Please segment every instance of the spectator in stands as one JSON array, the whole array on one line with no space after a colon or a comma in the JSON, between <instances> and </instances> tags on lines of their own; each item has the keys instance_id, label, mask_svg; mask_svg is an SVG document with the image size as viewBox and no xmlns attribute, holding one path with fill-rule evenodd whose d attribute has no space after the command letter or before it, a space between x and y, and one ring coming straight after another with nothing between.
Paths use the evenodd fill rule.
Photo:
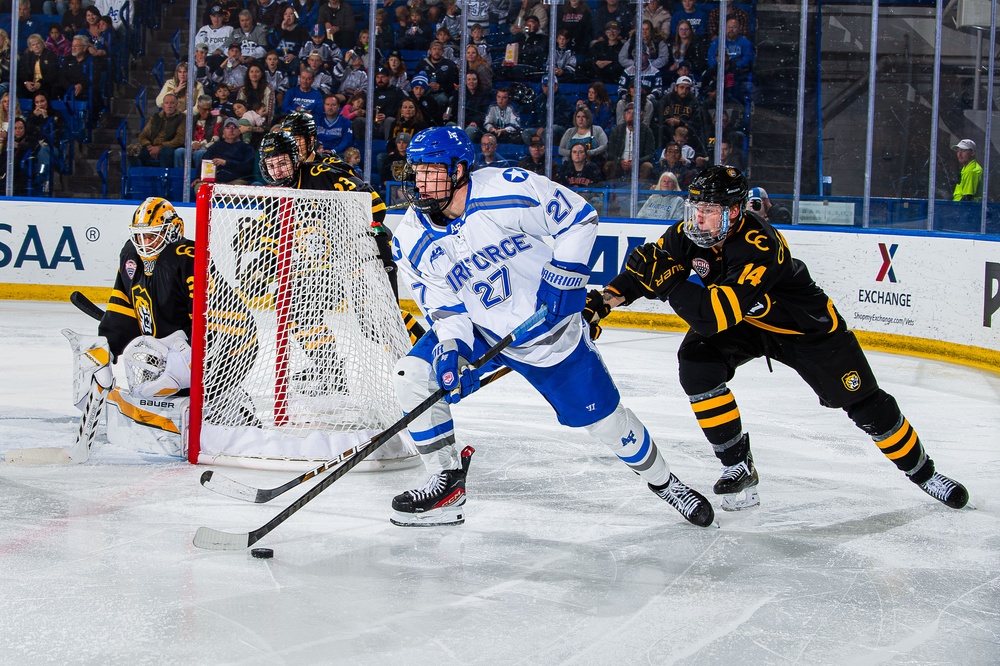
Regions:
<instances>
[{"instance_id":1,"label":"spectator in stands","mask_svg":"<svg viewBox=\"0 0 1000 666\"><path fill-rule=\"evenodd\" d=\"M56 23L49 24L48 37L45 42L45 45L52 53L61 58L70 54L70 50L71 42L62 31L60 25Z\"/></svg>"},{"instance_id":2,"label":"spectator in stands","mask_svg":"<svg viewBox=\"0 0 1000 666\"><path fill-rule=\"evenodd\" d=\"M609 158L604 162L602 170L606 180L610 181L631 179L633 161L633 139L634 103L629 103L626 108L623 123L615 127L608 138L607 154ZM653 172L653 162L655 158L655 138L651 129L644 124L640 123L639 170L639 178L641 182L649 181Z\"/></svg>"},{"instance_id":3,"label":"spectator in stands","mask_svg":"<svg viewBox=\"0 0 1000 666\"><path fill-rule=\"evenodd\" d=\"M661 174L657 182L652 189L656 191L666 192L662 194L654 194L648 197L636 216L643 219L679 220L684 218L685 198L678 194L682 189L674 173L667 171Z\"/></svg>"},{"instance_id":4,"label":"spectator in stands","mask_svg":"<svg viewBox=\"0 0 1000 666\"><path fill-rule=\"evenodd\" d=\"M624 120L624 112L628 103L635 101L635 88L634 77L627 76L623 78L625 84L620 87L620 94L619 99L616 105L616 124L621 124ZM644 101L641 113L641 122L653 127L654 106L651 100L651 96L647 94L647 91L643 90L643 97Z\"/></svg>"},{"instance_id":5,"label":"spectator in stands","mask_svg":"<svg viewBox=\"0 0 1000 666\"><path fill-rule=\"evenodd\" d=\"M469 43L475 45L477 49L484 58L491 61L491 58L489 46L485 36L485 29L482 24L474 23L470 29Z\"/></svg>"},{"instance_id":6,"label":"spectator in stands","mask_svg":"<svg viewBox=\"0 0 1000 666\"><path fill-rule=\"evenodd\" d=\"M539 23L536 17L529 16L521 32L512 38L517 45L517 55L516 62L509 62L505 60L504 64L508 69L507 78L521 81L531 79L547 69L546 63L548 56L548 37L538 32Z\"/></svg>"},{"instance_id":7,"label":"spectator in stands","mask_svg":"<svg viewBox=\"0 0 1000 666\"><path fill-rule=\"evenodd\" d=\"M560 142L559 153L564 159L571 158L572 147L579 144L584 146L587 159L599 165L606 160L608 138L602 128L593 124L593 118L588 107L577 108L574 114L574 126L565 131Z\"/></svg>"},{"instance_id":8,"label":"spectator in stands","mask_svg":"<svg viewBox=\"0 0 1000 666\"><path fill-rule=\"evenodd\" d=\"M68 3L64 0L45 0L42 4L42 13L49 16L62 16L66 11L68 7Z\"/></svg>"},{"instance_id":9,"label":"spectator in stands","mask_svg":"<svg viewBox=\"0 0 1000 666\"><path fill-rule=\"evenodd\" d=\"M300 63L305 61L314 52L319 52L323 59L324 66L332 68L334 64L340 62L342 56L342 52L335 42L327 38L322 25L314 25L309 34L309 40L304 42L298 53ZM295 67L294 61L288 61L286 55L286 67ZM353 49L350 53L357 53ZM345 61L349 62L345 56Z\"/></svg>"},{"instance_id":10,"label":"spectator in stands","mask_svg":"<svg viewBox=\"0 0 1000 666\"><path fill-rule=\"evenodd\" d=\"M377 156L377 160L381 165L379 171L379 176L383 184L387 182L397 180L394 173L394 165L398 164L405 165L407 160L406 151L411 139L411 134L402 132L395 136L395 140L389 143L388 152L382 153Z\"/></svg>"},{"instance_id":11,"label":"spectator in stands","mask_svg":"<svg viewBox=\"0 0 1000 666\"><path fill-rule=\"evenodd\" d=\"M61 25L63 33L70 39L84 29L86 25L85 16L82 5L82 0L69 0L67 10L61 15Z\"/></svg>"},{"instance_id":12,"label":"spectator in stands","mask_svg":"<svg viewBox=\"0 0 1000 666\"><path fill-rule=\"evenodd\" d=\"M87 102L92 84L92 57L89 53L89 38L83 35L75 35L71 42L71 56L64 59L59 71L58 97L63 97L67 91L72 90L73 99Z\"/></svg>"},{"instance_id":13,"label":"spectator in stands","mask_svg":"<svg viewBox=\"0 0 1000 666\"><path fill-rule=\"evenodd\" d=\"M28 172L21 166L25 157L39 146L38 139L26 132L25 119L18 117L14 119L12 136L14 143L14 161L15 171L13 192L15 196L27 196ZM7 160L0 160L0 187L6 188ZM8 131L0 131L0 150L6 156ZM40 184L36 181L33 188L37 194ZM36 174L38 169L37 164L35 168Z\"/></svg>"},{"instance_id":14,"label":"spectator in stands","mask_svg":"<svg viewBox=\"0 0 1000 666\"><path fill-rule=\"evenodd\" d=\"M588 88L586 101L580 100L577 104L577 108L582 104L590 110L595 125L600 126L609 134L617 124L616 114L605 85L601 82L594 82Z\"/></svg>"},{"instance_id":15,"label":"spectator in stands","mask_svg":"<svg viewBox=\"0 0 1000 666\"><path fill-rule=\"evenodd\" d=\"M643 20L639 37L633 34L627 45L623 47L619 55L619 62L628 74L634 74L636 70L636 55L637 41L641 41L642 74L645 78L652 69L658 71L669 64L670 52L668 46L655 31L650 21ZM644 89L648 87L644 81Z\"/></svg>"},{"instance_id":16,"label":"spectator in stands","mask_svg":"<svg viewBox=\"0 0 1000 666\"><path fill-rule=\"evenodd\" d=\"M410 11L406 4L395 5L394 14L394 20L390 27L394 35L394 41L398 47L401 38L409 23Z\"/></svg>"},{"instance_id":17,"label":"spectator in stands","mask_svg":"<svg viewBox=\"0 0 1000 666\"><path fill-rule=\"evenodd\" d=\"M497 137L488 132L483 134L480 140L480 152L475 159L469 171L475 171L482 168L489 167L504 168L510 166L510 163L503 157L497 153Z\"/></svg>"},{"instance_id":18,"label":"spectator in stands","mask_svg":"<svg viewBox=\"0 0 1000 666\"><path fill-rule=\"evenodd\" d=\"M399 51L391 51L387 59L386 65L391 73L390 78L390 85L398 88L407 95L411 90L411 85L406 66Z\"/></svg>"},{"instance_id":19,"label":"spectator in stands","mask_svg":"<svg viewBox=\"0 0 1000 666\"><path fill-rule=\"evenodd\" d=\"M317 130L317 139L326 151L341 154L353 142L353 133L350 120L341 115L341 106L338 97L332 94L324 97L323 104L324 114L315 118Z\"/></svg>"},{"instance_id":20,"label":"spectator in stands","mask_svg":"<svg viewBox=\"0 0 1000 666\"><path fill-rule=\"evenodd\" d=\"M550 164L550 174L554 179L558 174L558 167L553 159L546 160L546 145L544 140L539 136L532 136L528 142L528 154L521 158L518 163L518 166L528 171L541 175L546 175L546 161Z\"/></svg>"},{"instance_id":21,"label":"spectator in stands","mask_svg":"<svg viewBox=\"0 0 1000 666\"><path fill-rule=\"evenodd\" d=\"M103 58L107 56L107 45L100 24L101 15L100 10L94 5L87 7L84 11L84 15L86 24L82 33L89 37L92 45L90 51L92 56Z\"/></svg>"},{"instance_id":22,"label":"spectator in stands","mask_svg":"<svg viewBox=\"0 0 1000 666\"><path fill-rule=\"evenodd\" d=\"M223 120L222 139L209 147L204 155L204 159L212 161L216 166L216 182L234 184L248 184L252 178L256 153L252 147L241 140L239 121L231 117Z\"/></svg>"},{"instance_id":23,"label":"spectator in stands","mask_svg":"<svg viewBox=\"0 0 1000 666\"><path fill-rule=\"evenodd\" d=\"M219 84L223 84L233 90L238 89L244 85L246 77L247 66L242 62L243 58L240 43L234 42L228 46L227 50L228 56L219 69L213 73L213 77Z\"/></svg>"},{"instance_id":24,"label":"spectator in stands","mask_svg":"<svg viewBox=\"0 0 1000 666\"><path fill-rule=\"evenodd\" d=\"M724 49L726 81L725 80L726 96L735 95L742 101L749 102L750 86L749 76L754 60L753 46L750 40L740 34L740 21L735 18L729 18L726 23L726 29ZM719 38L715 38L711 43L708 50L708 67L710 72L715 72L718 62Z\"/></svg>"},{"instance_id":25,"label":"spectator in stands","mask_svg":"<svg viewBox=\"0 0 1000 666\"><path fill-rule=\"evenodd\" d=\"M161 111L152 116L138 136L138 142L141 148L137 156L129 158L130 165L169 167L174 166L174 151L185 144L185 114L178 112L179 103L175 95L169 94L164 97Z\"/></svg>"},{"instance_id":26,"label":"spectator in stands","mask_svg":"<svg viewBox=\"0 0 1000 666\"><path fill-rule=\"evenodd\" d=\"M54 149L58 144L59 139L63 137L66 126L65 119L59 111L51 108L48 97L43 93L36 93L33 98L33 108L26 118L27 132L43 139L48 145L42 145L45 155L39 155L39 163L48 164L50 160L49 151L50 146ZM50 121L53 141L49 141L45 128Z\"/></svg>"},{"instance_id":27,"label":"spectator in stands","mask_svg":"<svg viewBox=\"0 0 1000 666\"><path fill-rule=\"evenodd\" d=\"M374 136L381 136L386 140L390 139L393 126L401 104L406 98L402 91L395 87L389 85L390 75L388 68L383 67L376 72L375 81L375 87L370 105L373 115L373 128ZM364 136L363 132L359 133L356 124L354 130L357 136Z\"/></svg>"},{"instance_id":28,"label":"spectator in stands","mask_svg":"<svg viewBox=\"0 0 1000 666\"><path fill-rule=\"evenodd\" d=\"M601 169L592 161L587 158L587 151L584 144L576 143L570 151L569 158L563 164L556 179L559 183L572 188L586 188L598 186L603 183L603 175Z\"/></svg>"},{"instance_id":29,"label":"spectator in stands","mask_svg":"<svg viewBox=\"0 0 1000 666\"><path fill-rule=\"evenodd\" d=\"M701 146L705 146L704 131L707 124L706 112L703 106L692 93L692 80L687 77L681 77L676 82L673 91L664 97L662 116L663 141L673 136L674 130L678 127L687 127L690 131L692 144Z\"/></svg>"},{"instance_id":30,"label":"spectator in stands","mask_svg":"<svg viewBox=\"0 0 1000 666\"><path fill-rule=\"evenodd\" d=\"M358 135L358 128L364 130L367 115L366 106L366 94L362 91L351 96L343 106L341 110L341 115L352 122L352 133L363 137L363 133Z\"/></svg>"},{"instance_id":31,"label":"spectator in stands","mask_svg":"<svg viewBox=\"0 0 1000 666\"><path fill-rule=\"evenodd\" d=\"M460 7L455 0L443 0L442 5L444 9L443 15L436 25L436 29L446 28L453 39L459 39L462 31L463 25Z\"/></svg>"},{"instance_id":32,"label":"spectator in stands","mask_svg":"<svg viewBox=\"0 0 1000 666\"><path fill-rule=\"evenodd\" d=\"M570 44L573 49L582 60L586 57L593 31L592 15L590 9L585 0L566 0L566 4L559 5L557 17L557 30L566 29L570 34Z\"/></svg>"},{"instance_id":33,"label":"spectator in stands","mask_svg":"<svg viewBox=\"0 0 1000 666\"><path fill-rule=\"evenodd\" d=\"M287 73L280 68L281 62L279 56L276 51L271 51L265 57L265 64L264 75L268 85L275 93L275 104L276 108L281 108L284 100L284 96L289 87L289 82Z\"/></svg>"},{"instance_id":34,"label":"spectator in stands","mask_svg":"<svg viewBox=\"0 0 1000 666\"><path fill-rule=\"evenodd\" d=\"M664 170L673 173L680 185L680 189L685 190L696 174L696 170L684 164L681 155L681 147L672 141L667 144L662 153L659 160L659 167Z\"/></svg>"},{"instance_id":35,"label":"spectator in stands","mask_svg":"<svg viewBox=\"0 0 1000 666\"><path fill-rule=\"evenodd\" d=\"M520 4L520 8L515 18L510 27L510 32L515 35L521 34L529 16L534 16L539 24L538 31L548 35L548 30L549 14L547 6L542 3L541 0L521 0Z\"/></svg>"},{"instance_id":36,"label":"spectator in stands","mask_svg":"<svg viewBox=\"0 0 1000 666\"><path fill-rule=\"evenodd\" d=\"M457 41L453 39L447 28L441 27L435 31L435 37L443 46L443 57L458 62L457 53L459 45Z\"/></svg>"},{"instance_id":37,"label":"spectator in stands","mask_svg":"<svg viewBox=\"0 0 1000 666\"><path fill-rule=\"evenodd\" d=\"M33 34L28 37L28 47L18 60L18 97L30 97L39 92L50 96L57 87L59 75L59 58L45 47L44 41L39 34Z\"/></svg>"},{"instance_id":38,"label":"spectator in stands","mask_svg":"<svg viewBox=\"0 0 1000 666\"><path fill-rule=\"evenodd\" d=\"M707 33L708 21L708 11L696 6L695 0L681 0L681 6L674 8L671 21L671 33L676 35L680 21L687 21L694 33L700 37L705 37Z\"/></svg>"},{"instance_id":39,"label":"spectator in stands","mask_svg":"<svg viewBox=\"0 0 1000 666\"><path fill-rule=\"evenodd\" d=\"M394 143L396 135L405 132L411 137L430 126L429 122L424 118L422 112L416 105L413 100L406 98L401 101L395 118L390 128L387 133L387 142Z\"/></svg>"},{"instance_id":40,"label":"spectator in stands","mask_svg":"<svg viewBox=\"0 0 1000 666\"><path fill-rule=\"evenodd\" d=\"M495 103L491 104L486 114L482 129L491 134L495 141L499 142L510 143L523 141L521 136L522 128L519 110L510 101L510 88L503 87L496 90ZM481 136L481 132L477 132L474 137L469 135L475 141Z\"/></svg>"},{"instance_id":41,"label":"spectator in stands","mask_svg":"<svg viewBox=\"0 0 1000 666\"><path fill-rule=\"evenodd\" d=\"M750 189L745 209L756 213L765 219L769 219L769 212L773 206L765 189L760 187L755 187Z\"/></svg>"},{"instance_id":42,"label":"spectator in stands","mask_svg":"<svg viewBox=\"0 0 1000 666\"><path fill-rule=\"evenodd\" d=\"M351 146L346 149L342 157L345 163L348 164L356 175L361 176L362 174L360 151L355 147Z\"/></svg>"},{"instance_id":43,"label":"spectator in stands","mask_svg":"<svg viewBox=\"0 0 1000 666\"><path fill-rule=\"evenodd\" d=\"M597 7L594 18L594 33L592 38L596 40L600 38L607 23L615 21L626 35L631 31L634 24L635 10L634 6L619 0L602 0L597 3Z\"/></svg>"},{"instance_id":44,"label":"spectator in stands","mask_svg":"<svg viewBox=\"0 0 1000 666\"><path fill-rule=\"evenodd\" d=\"M303 47L310 39L309 30L298 22L298 16L293 6L287 4L282 11L280 23L272 32L269 37L269 44L280 60L292 71L298 71L297 56ZM325 39L325 33L320 26L319 35ZM277 4L277 0L272 0L272 4Z\"/></svg>"},{"instance_id":45,"label":"spectator in stands","mask_svg":"<svg viewBox=\"0 0 1000 666\"><path fill-rule=\"evenodd\" d=\"M95 40L95 47L104 52L104 56L108 58L115 52L115 45L117 41L124 38L118 36L113 26L113 20L110 16L102 15L98 21L98 25L100 36L99 40ZM101 56L101 53L93 53L97 56Z\"/></svg>"},{"instance_id":46,"label":"spectator in stands","mask_svg":"<svg viewBox=\"0 0 1000 666\"><path fill-rule=\"evenodd\" d=\"M553 53L554 74L562 79L563 81L570 82L577 80L577 57L575 52L569 48L570 33L564 29L557 32L556 43L556 48ZM547 62L544 68L547 72Z\"/></svg>"},{"instance_id":47,"label":"spectator in stands","mask_svg":"<svg viewBox=\"0 0 1000 666\"><path fill-rule=\"evenodd\" d=\"M214 94L215 84L213 77L213 69L207 64L208 46L203 44L198 44L195 49L194 64L195 79L197 83L201 85L204 92L209 95Z\"/></svg>"},{"instance_id":48,"label":"spectator in stands","mask_svg":"<svg viewBox=\"0 0 1000 666\"><path fill-rule=\"evenodd\" d=\"M6 133L9 129L9 123L8 112L10 104L10 95L5 91L0 98L0 131ZM20 104L14 104L14 118L21 118L23 117Z\"/></svg>"},{"instance_id":49,"label":"spectator in stands","mask_svg":"<svg viewBox=\"0 0 1000 666\"><path fill-rule=\"evenodd\" d=\"M196 35L195 42L207 45L209 50L207 60L210 67L217 69L227 57L227 48L234 38L234 27L225 24L226 18L222 5L214 4L209 11L209 24L202 26Z\"/></svg>"},{"instance_id":50,"label":"spectator in stands","mask_svg":"<svg viewBox=\"0 0 1000 666\"><path fill-rule=\"evenodd\" d=\"M238 18L238 12L244 7L245 3L237 0L215 0L210 4L206 3L207 17L206 22L210 22L211 10L213 6L220 6L224 23L236 29L239 25Z\"/></svg>"},{"instance_id":51,"label":"spectator in stands","mask_svg":"<svg viewBox=\"0 0 1000 666\"><path fill-rule=\"evenodd\" d=\"M237 100L233 104L233 117L239 120L240 130L242 139L245 143L249 143L255 150L258 150L264 134L269 130L271 126L265 122L265 118L260 112L263 107L256 109L249 108L245 102Z\"/></svg>"},{"instance_id":52,"label":"spectator in stands","mask_svg":"<svg viewBox=\"0 0 1000 666\"><path fill-rule=\"evenodd\" d=\"M341 50L353 48L356 44L356 29L354 11L349 5L344 6L340 0L327 0L327 4L320 7L317 17L317 23L325 28L328 35Z\"/></svg>"},{"instance_id":53,"label":"spectator in stands","mask_svg":"<svg viewBox=\"0 0 1000 666\"><path fill-rule=\"evenodd\" d=\"M431 126L441 126L451 119L451 112L448 119L444 118L444 113L434 98L427 94L428 90L428 83L425 75L421 73L414 76L411 85L411 92L409 97L416 105L421 112L423 116Z\"/></svg>"},{"instance_id":54,"label":"spectator in stands","mask_svg":"<svg viewBox=\"0 0 1000 666\"><path fill-rule=\"evenodd\" d=\"M275 115L276 101L274 92L267 83L262 65L255 62L248 67L245 83L238 91L236 99L245 103L247 108L261 113L268 128L273 123Z\"/></svg>"},{"instance_id":55,"label":"spectator in stands","mask_svg":"<svg viewBox=\"0 0 1000 666\"><path fill-rule=\"evenodd\" d=\"M233 34L233 40L240 45L242 65L248 65L262 58L266 55L266 47L268 43L269 28L262 25L257 25L251 11L245 9L239 12L239 29Z\"/></svg>"},{"instance_id":56,"label":"spectator in stands","mask_svg":"<svg viewBox=\"0 0 1000 666\"><path fill-rule=\"evenodd\" d=\"M18 53L23 53L28 47L27 40L29 35L42 32L42 28L39 22L35 20L32 16L30 0L19 0L18 5L18 42L17 49ZM6 30L10 35L11 25L11 19L9 14L5 12L0 17L0 27Z\"/></svg>"},{"instance_id":57,"label":"spectator in stands","mask_svg":"<svg viewBox=\"0 0 1000 666\"><path fill-rule=\"evenodd\" d=\"M221 130L220 116L212 113L212 98L202 93L197 99L193 121L192 142L191 147L193 156L191 162L197 173L200 173L200 166L206 150L220 138ZM183 145L174 150L172 167L183 168L186 151Z\"/></svg>"},{"instance_id":58,"label":"spectator in stands","mask_svg":"<svg viewBox=\"0 0 1000 666\"><path fill-rule=\"evenodd\" d=\"M470 43L466 49L466 72L474 72L477 74L479 83L486 88L492 90L493 84L493 71L489 61L481 55L480 51L475 45Z\"/></svg>"},{"instance_id":59,"label":"spectator in stands","mask_svg":"<svg viewBox=\"0 0 1000 666\"><path fill-rule=\"evenodd\" d=\"M546 74L542 79L540 94L535 95L530 107L523 111L528 112L533 120L533 126L527 127L522 133L522 140L529 145L531 139L537 137L541 138L545 137L548 113L549 78ZM556 76L553 83L552 95L554 100L552 132L553 137L560 138L573 121L574 109L565 95L558 94L559 80Z\"/></svg>"},{"instance_id":60,"label":"spectator in stands","mask_svg":"<svg viewBox=\"0 0 1000 666\"><path fill-rule=\"evenodd\" d=\"M213 111L223 118L233 116L233 108L232 89L221 83L216 86L213 103Z\"/></svg>"},{"instance_id":61,"label":"spectator in stands","mask_svg":"<svg viewBox=\"0 0 1000 666\"><path fill-rule=\"evenodd\" d=\"M673 77L666 89L667 93L673 92L677 81L684 76L692 81L692 93L695 98L700 98L700 84L693 74L690 63L687 61L673 62L668 71L669 76Z\"/></svg>"},{"instance_id":62,"label":"spectator in stands","mask_svg":"<svg viewBox=\"0 0 1000 666\"><path fill-rule=\"evenodd\" d=\"M624 73L624 69L619 62L619 56L625 42L621 35L620 23L611 21L604 25L604 36L591 43L589 55L584 62L583 69L584 77L604 83L617 83Z\"/></svg>"},{"instance_id":63,"label":"spectator in stands","mask_svg":"<svg viewBox=\"0 0 1000 666\"><path fill-rule=\"evenodd\" d=\"M124 40L125 36L124 14L126 5L130 7L130 12L135 9L131 0L95 0L94 4L103 16L110 18L110 26L114 33L114 40Z\"/></svg>"},{"instance_id":64,"label":"spectator in stands","mask_svg":"<svg viewBox=\"0 0 1000 666\"><path fill-rule=\"evenodd\" d=\"M0 29L0 94L7 92L9 86L11 57L10 48L11 42L6 30Z\"/></svg>"},{"instance_id":65,"label":"spectator in stands","mask_svg":"<svg viewBox=\"0 0 1000 666\"><path fill-rule=\"evenodd\" d=\"M465 131L472 141L476 141L481 136L487 113L495 98L495 94L492 90L482 86L476 73L471 71L466 73L465 116L466 125Z\"/></svg>"},{"instance_id":66,"label":"spectator in stands","mask_svg":"<svg viewBox=\"0 0 1000 666\"><path fill-rule=\"evenodd\" d=\"M354 94L361 91L367 91L368 81L368 74L364 67L364 62L360 55L353 50L349 50L345 56L347 67L346 71L342 66L334 68L335 78L340 78L339 88L336 93L345 103Z\"/></svg>"},{"instance_id":67,"label":"spectator in stands","mask_svg":"<svg viewBox=\"0 0 1000 666\"><path fill-rule=\"evenodd\" d=\"M686 19L677 23L677 31L674 37L674 41L669 50L674 61L670 64L670 69L678 76L685 76L677 71L681 62L686 62L694 73L700 76L707 66L707 59L705 55L705 44L695 32L690 23Z\"/></svg>"},{"instance_id":68,"label":"spectator in stands","mask_svg":"<svg viewBox=\"0 0 1000 666\"><path fill-rule=\"evenodd\" d=\"M313 74L314 78L312 88L321 92L324 96L335 92L338 88L339 82L335 81L331 75L324 70L322 58L317 52L313 52L303 64L303 69L309 69Z\"/></svg>"},{"instance_id":69,"label":"spectator in stands","mask_svg":"<svg viewBox=\"0 0 1000 666\"><path fill-rule=\"evenodd\" d=\"M180 101L183 107L186 103L189 91L187 86L189 74L189 68L187 62L182 62L177 65L173 76L165 81L163 86L155 99L157 107L162 107L163 99L167 94L174 94ZM205 94L204 88L200 82L196 82L192 104L193 107L196 99Z\"/></svg>"},{"instance_id":70,"label":"spectator in stands","mask_svg":"<svg viewBox=\"0 0 1000 666\"><path fill-rule=\"evenodd\" d=\"M313 89L314 76L311 70L300 71L297 87L290 90L286 93L282 109L283 116L294 111L308 112L315 117L322 114L323 104L323 94Z\"/></svg>"},{"instance_id":71,"label":"spectator in stands","mask_svg":"<svg viewBox=\"0 0 1000 666\"><path fill-rule=\"evenodd\" d=\"M984 170L977 160L977 145L972 139L963 139L951 147L961 168L960 179L953 191L953 201L966 201L981 202L982 200Z\"/></svg>"},{"instance_id":72,"label":"spectator in stands","mask_svg":"<svg viewBox=\"0 0 1000 666\"><path fill-rule=\"evenodd\" d=\"M459 82L458 77L460 71L456 62L443 58L443 45L439 42L435 41L430 44L427 56L416 66L416 71L425 73L428 79L430 92L440 106L447 106L450 98L457 91Z\"/></svg>"},{"instance_id":73,"label":"spectator in stands","mask_svg":"<svg viewBox=\"0 0 1000 666\"><path fill-rule=\"evenodd\" d=\"M727 10L727 21L735 18L739 23L739 34L748 38L750 37L750 22L748 14L734 3L729 3ZM714 38L718 35L720 24L720 11L717 6L709 12L706 34Z\"/></svg>"},{"instance_id":74,"label":"spectator in stands","mask_svg":"<svg viewBox=\"0 0 1000 666\"><path fill-rule=\"evenodd\" d=\"M671 14L670 10L661 5L661 0L645 0L645 9L643 14L644 20L649 20L652 24L655 31L665 40L669 40L671 34Z\"/></svg>"},{"instance_id":75,"label":"spectator in stands","mask_svg":"<svg viewBox=\"0 0 1000 666\"><path fill-rule=\"evenodd\" d=\"M282 3L277 0L257 0L247 4L255 23L264 27L268 30L277 30L283 21L283 16L284 12ZM285 10L289 6L284 6Z\"/></svg>"},{"instance_id":76,"label":"spectator in stands","mask_svg":"<svg viewBox=\"0 0 1000 666\"><path fill-rule=\"evenodd\" d=\"M680 147L681 151L682 162L687 166L701 167L708 166L704 163L706 151L701 145L698 149L689 144L690 138L690 133L687 127L679 126L674 129L672 139ZM699 155L703 163L699 164ZM728 162L722 162L724 165Z\"/></svg>"},{"instance_id":77,"label":"spectator in stands","mask_svg":"<svg viewBox=\"0 0 1000 666\"><path fill-rule=\"evenodd\" d=\"M374 45L377 50L387 53L396 49L396 45L395 32L392 27L388 22L388 13L385 8L379 8L376 12L375 36Z\"/></svg>"}]
</instances>

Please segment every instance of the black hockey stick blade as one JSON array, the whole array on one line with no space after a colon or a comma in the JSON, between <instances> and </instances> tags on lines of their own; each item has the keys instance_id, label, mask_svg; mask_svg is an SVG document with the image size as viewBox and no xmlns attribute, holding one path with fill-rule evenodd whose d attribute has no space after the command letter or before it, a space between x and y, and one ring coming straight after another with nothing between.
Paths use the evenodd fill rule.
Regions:
<instances>
[{"instance_id":1,"label":"black hockey stick blade","mask_svg":"<svg viewBox=\"0 0 1000 666\"><path fill-rule=\"evenodd\" d=\"M79 291L73 291L70 296L70 302L84 313L97 320L101 321L105 312Z\"/></svg>"},{"instance_id":2,"label":"black hockey stick blade","mask_svg":"<svg viewBox=\"0 0 1000 666\"><path fill-rule=\"evenodd\" d=\"M337 456L279 486L272 488L258 488L247 485L221 474L216 473L210 470L203 473L200 479L201 484L209 490L228 497L248 502L259 503L265 503L335 467L356 454L362 447L383 436L384 432L377 435L364 444L349 449ZM481 380L482 387L509 373L511 368L502 367Z\"/></svg>"},{"instance_id":3,"label":"black hockey stick blade","mask_svg":"<svg viewBox=\"0 0 1000 666\"><path fill-rule=\"evenodd\" d=\"M426 411L445 395L445 390L440 388L427 398L393 425L361 447L358 452L345 460L321 481L262 526L248 533L235 534L201 526L196 532L193 542L196 547L214 550L236 550L248 548L272 531L349 471L403 429L419 415ZM472 366L478 369L491 360L546 316L547 308L543 305L540 309L481 356Z\"/></svg>"}]
</instances>

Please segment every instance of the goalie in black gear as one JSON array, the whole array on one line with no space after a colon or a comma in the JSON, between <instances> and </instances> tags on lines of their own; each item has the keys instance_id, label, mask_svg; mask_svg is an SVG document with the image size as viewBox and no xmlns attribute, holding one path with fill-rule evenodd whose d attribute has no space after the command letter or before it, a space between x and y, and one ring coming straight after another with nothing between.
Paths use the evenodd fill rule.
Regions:
<instances>
[{"instance_id":1,"label":"goalie in black gear","mask_svg":"<svg viewBox=\"0 0 1000 666\"><path fill-rule=\"evenodd\" d=\"M823 290L813 281L804 262L794 258L784 237L757 213L744 211L749 184L737 169L719 164L703 171L690 185L684 220L670 227L656 242L640 246L627 259L626 270L612 280L602 293L607 309L600 308L601 295L591 292L588 317L594 323L614 305L629 304L641 297L666 301L691 326L678 351L680 381L703 431L725 469L714 490L726 496L722 508L732 510L756 506L758 476L735 398L726 384L741 364L763 356L791 367L812 387L824 406L843 409L858 427L870 435L883 454L925 492L952 508L963 508L969 500L963 485L937 472L916 433L891 396L881 389L853 332ZM687 280L693 269L702 284Z\"/></svg>"}]
</instances>

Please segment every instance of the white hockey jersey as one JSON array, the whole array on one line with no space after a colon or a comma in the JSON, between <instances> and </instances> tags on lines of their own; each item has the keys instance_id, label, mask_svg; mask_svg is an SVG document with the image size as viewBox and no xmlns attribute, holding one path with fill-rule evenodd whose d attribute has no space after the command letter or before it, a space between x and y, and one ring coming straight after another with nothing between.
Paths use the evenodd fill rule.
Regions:
<instances>
[{"instance_id":1,"label":"white hockey jersey","mask_svg":"<svg viewBox=\"0 0 1000 666\"><path fill-rule=\"evenodd\" d=\"M592 206L572 190L518 167L486 168L471 173L465 214L442 229L411 206L395 233L394 258L421 309L431 322L439 339L458 339L473 346L473 326L493 344L533 314L543 265L554 258L566 263L588 264L597 232L597 213ZM504 354L519 361L542 367L554 365L568 356L579 345L582 317L571 315L550 330L543 325L536 326L522 342L505 350ZM551 247L542 239L551 238Z\"/></svg>"}]
</instances>

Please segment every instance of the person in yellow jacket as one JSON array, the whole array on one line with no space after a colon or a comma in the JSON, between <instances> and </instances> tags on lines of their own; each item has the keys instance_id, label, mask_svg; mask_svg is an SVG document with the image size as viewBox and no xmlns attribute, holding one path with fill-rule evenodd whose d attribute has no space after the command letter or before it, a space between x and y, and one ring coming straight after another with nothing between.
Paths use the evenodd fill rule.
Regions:
<instances>
[{"instance_id":1,"label":"person in yellow jacket","mask_svg":"<svg viewBox=\"0 0 1000 666\"><path fill-rule=\"evenodd\" d=\"M980 202L982 198L983 169L976 159L977 150L976 143L970 139L963 139L956 144L952 146L961 167L960 182L954 187L953 201L967 201Z\"/></svg>"}]
</instances>

